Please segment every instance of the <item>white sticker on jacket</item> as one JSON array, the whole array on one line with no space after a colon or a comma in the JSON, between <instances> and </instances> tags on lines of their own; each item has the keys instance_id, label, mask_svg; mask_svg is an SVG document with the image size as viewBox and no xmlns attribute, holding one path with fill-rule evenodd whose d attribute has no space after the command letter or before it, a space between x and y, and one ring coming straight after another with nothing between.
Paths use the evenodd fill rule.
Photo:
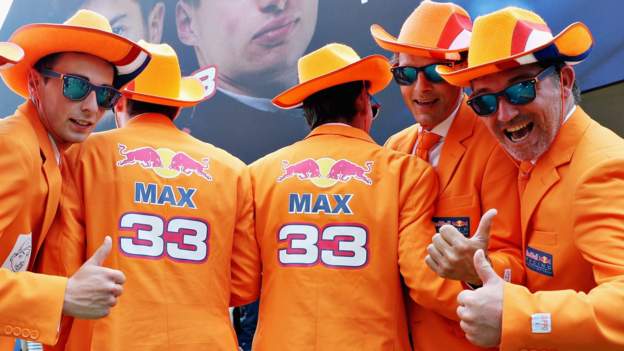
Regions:
<instances>
[{"instance_id":1,"label":"white sticker on jacket","mask_svg":"<svg viewBox=\"0 0 624 351\"><path fill-rule=\"evenodd\" d=\"M503 276L503 280L507 282L511 282L512 270L508 268L504 270Z\"/></svg>"},{"instance_id":2,"label":"white sticker on jacket","mask_svg":"<svg viewBox=\"0 0 624 351\"><path fill-rule=\"evenodd\" d=\"M535 313L537 314L532 314L531 318L532 328L532 333L550 333L552 329L551 318L551 313Z\"/></svg>"},{"instance_id":3,"label":"white sticker on jacket","mask_svg":"<svg viewBox=\"0 0 624 351\"><path fill-rule=\"evenodd\" d=\"M22 272L27 270L29 264L32 248L32 233L26 234L20 234L17 238L15 244L3 263L2 267L10 270L14 272Z\"/></svg>"}]
</instances>

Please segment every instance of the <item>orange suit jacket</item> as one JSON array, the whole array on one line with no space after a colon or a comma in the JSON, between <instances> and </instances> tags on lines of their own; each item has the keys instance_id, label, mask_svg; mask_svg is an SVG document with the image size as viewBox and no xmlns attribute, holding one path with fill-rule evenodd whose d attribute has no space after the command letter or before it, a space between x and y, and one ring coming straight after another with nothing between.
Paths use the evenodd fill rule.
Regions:
<instances>
[{"instance_id":1,"label":"orange suit jacket","mask_svg":"<svg viewBox=\"0 0 624 351\"><path fill-rule=\"evenodd\" d=\"M300 351L369 350L410 350L401 283L401 275L416 295L429 288L420 281L423 271L428 269L421 256L412 255L416 250L424 252L424 242L430 242L434 229L430 220L438 187L433 169L423 161L378 146L365 131L343 124L327 124L315 128L305 139L266 156L250 165L254 195L257 240L262 262L262 284L258 325L253 346L256 351L296 350Z\"/></svg>"},{"instance_id":2,"label":"orange suit jacket","mask_svg":"<svg viewBox=\"0 0 624 351\"><path fill-rule=\"evenodd\" d=\"M526 287L505 283L501 350L517 350L523 348L542 350L624 350L624 140L591 119L579 106L563 126L548 151L538 159L521 200L523 244L527 277Z\"/></svg>"},{"instance_id":3,"label":"orange suit jacket","mask_svg":"<svg viewBox=\"0 0 624 351\"><path fill-rule=\"evenodd\" d=\"M498 273L519 284L525 279L521 256L521 246L519 201L516 188L517 168L506 153L498 146L497 142L467 104L463 102L452 124L444 141L439 162L436 169L440 182L440 194L436 204L436 209L433 219L436 229L445 224L454 224L465 236L472 236L477 228L482 214L490 208L498 208L498 213L493 222L488 255ZM414 348L418 350L482 350L466 340L456 315L456 302L452 299L465 288L460 282L445 281L432 272L426 284L440 285L445 283L450 289L441 289L444 299L453 303L431 309L424 308L413 303L409 304L411 330ZM420 126L416 124L390 137L384 146L412 155Z\"/></svg>"},{"instance_id":4,"label":"orange suit jacket","mask_svg":"<svg viewBox=\"0 0 624 351\"><path fill-rule=\"evenodd\" d=\"M26 102L17 109L14 115L0 121L0 169L2 173L2 182L0 182L0 255L2 267L0 271L0 288L2 295L0 302L0 334L12 338L0 337L0 350L13 350L14 337L50 344L56 343L61 316L67 279L28 272L31 268L55 215L58 206L61 190L61 177L51 141L45 128L41 123L35 108L30 102Z\"/></svg>"},{"instance_id":5,"label":"orange suit jacket","mask_svg":"<svg viewBox=\"0 0 624 351\"><path fill-rule=\"evenodd\" d=\"M51 230L43 262L45 268L65 275L73 273L102 243L106 235L113 236L113 248L104 266L121 270L126 276L123 293L108 317L95 321L74 320L65 350L178 350L190 348L197 350L237 350L237 345L228 310L232 293L234 300L251 300L246 294L258 294L253 291L241 291L231 287L231 276L236 278L247 253L238 249L237 241L251 240L254 245L252 197L248 170L242 162L224 151L201 141L177 129L168 117L156 114L142 114L130 120L127 127L92 135L82 144L67 150L66 184L59 217ZM246 264L256 270L256 261Z\"/></svg>"}]
</instances>

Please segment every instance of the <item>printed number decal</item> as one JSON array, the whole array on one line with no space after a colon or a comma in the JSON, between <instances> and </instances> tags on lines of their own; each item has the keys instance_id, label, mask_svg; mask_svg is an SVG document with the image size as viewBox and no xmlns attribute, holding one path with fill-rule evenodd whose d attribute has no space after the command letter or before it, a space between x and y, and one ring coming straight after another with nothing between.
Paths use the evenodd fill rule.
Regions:
<instances>
[{"instance_id":1,"label":"printed number decal","mask_svg":"<svg viewBox=\"0 0 624 351\"><path fill-rule=\"evenodd\" d=\"M203 98L206 99L212 96L216 91L216 80L217 70L215 66L208 66L200 68L191 75L202 82L201 83L204 89L204 94Z\"/></svg>"},{"instance_id":2,"label":"printed number decal","mask_svg":"<svg viewBox=\"0 0 624 351\"><path fill-rule=\"evenodd\" d=\"M132 237L120 236L119 245L121 251L126 254L132 256L150 258L158 258L165 254L172 259L187 262L200 262L205 261L208 255L208 242L209 228L208 224L198 219L177 217L168 221L158 216L141 213L125 213L120 220L120 230L136 232L136 236Z\"/></svg>"},{"instance_id":3,"label":"printed number decal","mask_svg":"<svg viewBox=\"0 0 624 351\"><path fill-rule=\"evenodd\" d=\"M356 225L331 225L324 228L321 233L316 226L309 224L289 224L282 227L278 234L278 241L289 243L287 248L278 250L278 260L283 265L306 266L316 265L320 260L325 266L335 267L358 268L363 266L368 262L367 231L364 227Z\"/></svg>"}]
</instances>

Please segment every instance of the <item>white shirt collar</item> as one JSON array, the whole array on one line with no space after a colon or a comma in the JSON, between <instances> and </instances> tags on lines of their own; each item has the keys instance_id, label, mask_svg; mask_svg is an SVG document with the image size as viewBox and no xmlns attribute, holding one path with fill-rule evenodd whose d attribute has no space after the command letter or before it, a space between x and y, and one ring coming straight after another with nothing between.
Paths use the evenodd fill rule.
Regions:
<instances>
[{"instance_id":1,"label":"white shirt collar","mask_svg":"<svg viewBox=\"0 0 624 351\"><path fill-rule=\"evenodd\" d=\"M57 163L57 165L60 165L61 163L61 157L60 152L56 143L55 142L54 138L48 133L48 136L51 143L52 147Z\"/></svg>"},{"instance_id":2,"label":"white shirt collar","mask_svg":"<svg viewBox=\"0 0 624 351\"><path fill-rule=\"evenodd\" d=\"M463 94L460 93L454 110L450 113L448 117L433 128L429 131L444 138L446 137L454 119L456 116L463 100Z\"/></svg>"}]
</instances>

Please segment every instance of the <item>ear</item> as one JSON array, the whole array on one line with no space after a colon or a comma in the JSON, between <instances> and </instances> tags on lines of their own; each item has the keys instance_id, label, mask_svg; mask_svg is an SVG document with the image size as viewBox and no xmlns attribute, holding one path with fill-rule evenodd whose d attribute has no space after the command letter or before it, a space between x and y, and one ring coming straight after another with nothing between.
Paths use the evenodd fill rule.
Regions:
<instances>
[{"instance_id":1,"label":"ear","mask_svg":"<svg viewBox=\"0 0 624 351\"><path fill-rule=\"evenodd\" d=\"M181 42L186 45L191 46L196 46L198 42L198 36L194 29L194 17L193 17L195 10L192 4L187 3L185 0L178 0L176 7L176 11L175 15L176 19L176 25L178 37Z\"/></svg>"},{"instance_id":2,"label":"ear","mask_svg":"<svg viewBox=\"0 0 624 351\"><path fill-rule=\"evenodd\" d=\"M560 74L561 84L564 94L565 98L572 97L573 91L572 93L575 80L575 71L570 65L566 65L561 68Z\"/></svg>"},{"instance_id":3,"label":"ear","mask_svg":"<svg viewBox=\"0 0 624 351\"><path fill-rule=\"evenodd\" d=\"M164 21L166 7L164 2L161 1L156 3L150 12L147 21L148 29L147 38L149 42L154 43L160 43L162 40Z\"/></svg>"},{"instance_id":4,"label":"ear","mask_svg":"<svg viewBox=\"0 0 624 351\"><path fill-rule=\"evenodd\" d=\"M115 120L117 128L121 128L125 126L129 118L127 108L127 103L126 105L127 100L125 96L121 96L117 102L114 107Z\"/></svg>"},{"instance_id":5,"label":"ear","mask_svg":"<svg viewBox=\"0 0 624 351\"><path fill-rule=\"evenodd\" d=\"M27 74L27 82L28 92L30 99L33 103L39 110L40 107L40 91L43 87L43 83L41 75L33 68L30 68Z\"/></svg>"}]
</instances>

